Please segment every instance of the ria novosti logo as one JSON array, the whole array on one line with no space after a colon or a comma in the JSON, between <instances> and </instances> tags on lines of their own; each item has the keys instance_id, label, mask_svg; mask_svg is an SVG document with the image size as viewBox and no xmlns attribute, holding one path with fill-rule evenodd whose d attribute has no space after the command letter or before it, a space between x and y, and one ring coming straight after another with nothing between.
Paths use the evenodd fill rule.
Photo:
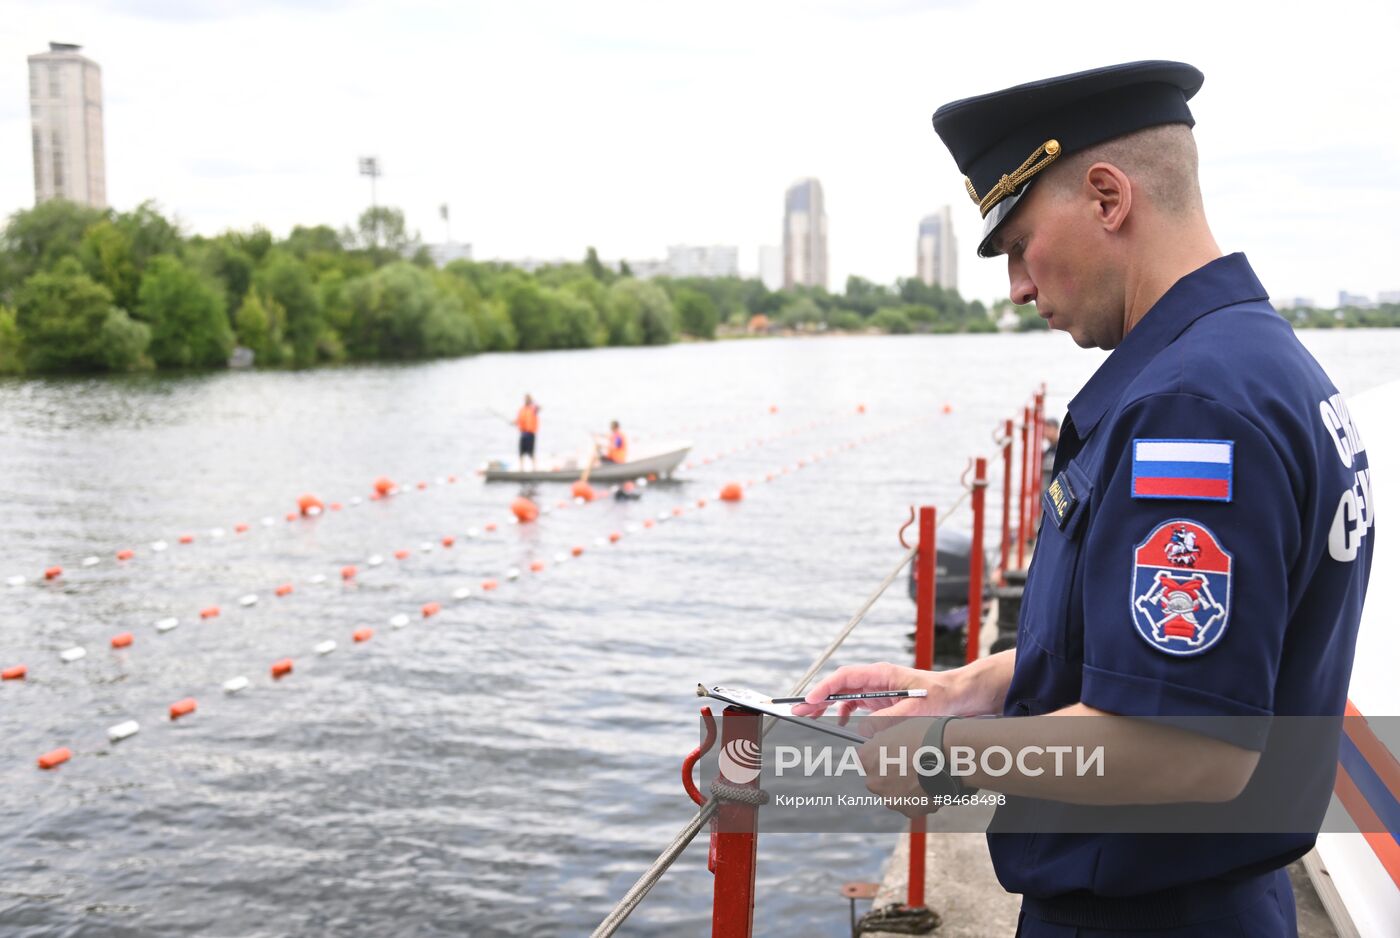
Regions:
<instances>
[{"instance_id":1,"label":"ria novosti logo","mask_svg":"<svg viewBox=\"0 0 1400 938\"><path fill-rule=\"evenodd\" d=\"M721 774L728 781L735 784L746 784L755 780L760 775L762 763L760 746L751 739L733 739L721 749L719 757L719 766Z\"/></svg>"}]
</instances>

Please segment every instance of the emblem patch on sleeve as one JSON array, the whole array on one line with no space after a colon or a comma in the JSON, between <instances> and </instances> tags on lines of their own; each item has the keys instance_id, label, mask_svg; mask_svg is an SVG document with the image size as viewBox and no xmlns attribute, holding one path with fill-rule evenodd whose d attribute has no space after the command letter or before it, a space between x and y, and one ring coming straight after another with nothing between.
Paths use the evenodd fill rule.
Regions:
<instances>
[{"instance_id":1,"label":"emblem patch on sleeve","mask_svg":"<svg viewBox=\"0 0 1400 938\"><path fill-rule=\"evenodd\" d=\"M1232 497L1234 443L1228 440L1139 439L1133 441L1132 497L1147 499L1184 499L1222 501L1229 502Z\"/></svg>"},{"instance_id":2,"label":"emblem patch on sleeve","mask_svg":"<svg viewBox=\"0 0 1400 938\"><path fill-rule=\"evenodd\" d=\"M1133 621L1137 631L1149 645L1169 655L1186 656L1201 654L1221 640L1228 623L1232 586L1233 557L1206 527L1191 520L1177 519L1161 523L1135 550L1131 599Z\"/></svg>"}]
</instances>

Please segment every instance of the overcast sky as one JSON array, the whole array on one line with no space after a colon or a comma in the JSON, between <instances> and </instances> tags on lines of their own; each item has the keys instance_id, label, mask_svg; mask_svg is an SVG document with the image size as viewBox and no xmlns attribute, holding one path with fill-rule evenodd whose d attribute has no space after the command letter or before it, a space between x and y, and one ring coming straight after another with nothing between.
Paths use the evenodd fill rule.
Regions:
<instances>
[{"instance_id":1,"label":"overcast sky","mask_svg":"<svg viewBox=\"0 0 1400 938\"><path fill-rule=\"evenodd\" d=\"M1005 294L1004 263L972 257L980 220L928 119L945 101L1067 71L1142 58L1184 59L1203 70L1207 82L1193 102L1208 212L1222 249L1246 251L1275 298L1302 295L1331 306L1338 291L1400 290L1400 49L1400 4L1384 3L1041 3L872 0L785 2L360 2L340 0L0 0L0 213L33 205L26 61L51 40L76 43L103 68L108 199L120 210L152 198L192 233L261 224L282 235L295 224L348 225L369 202L369 182L357 176L357 156L381 158L380 202L401 207L426 241L444 240L437 205L451 205L451 236L474 245L476 258L579 257L590 243L606 258L663 257L667 244L737 244L743 270L756 272L758 245L779 243L784 189L798 177L817 176L826 190L833 289L853 273L885 283L913 274L917 221L942 204L953 205L963 295L990 300Z\"/></svg>"}]
</instances>

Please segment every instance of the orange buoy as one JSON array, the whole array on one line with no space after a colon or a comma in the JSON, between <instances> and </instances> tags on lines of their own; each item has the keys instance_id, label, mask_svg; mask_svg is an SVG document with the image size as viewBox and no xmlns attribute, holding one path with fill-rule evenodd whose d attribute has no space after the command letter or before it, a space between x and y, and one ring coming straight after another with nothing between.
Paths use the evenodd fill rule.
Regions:
<instances>
[{"instance_id":1,"label":"orange buoy","mask_svg":"<svg viewBox=\"0 0 1400 938\"><path fill-rule=\"evenodd\" d=\"M289 658L275 661L271 667L271 674L274 679L279 679L292 672L293 668L293 661Z\"/></svg>"},{"instance_id":2,"label":"orange buoy","mask_svg":"<svg viewBox=\"0 0 1400 938\"><path fill-rule=\"evenodd\" d=\"M437 614L441 609L441 604L437 602L430 602L423 605L421 609L422 618L429 618Z\"/></svg>"},{"instance_id":3,"label":"orange buoy","mask_svg":"<svg viewBox=\"0 0 1400 938\"><path fill-rule=\"evenodd\" d=\"M249 525L246 523L237 523L234 527L235 533L246 533L249 529Z\"/></svg>"},{"instance_id":4,"label":"orange buoy","mask_svg":"<svg viewBox=\"0 0 1400 938\"><path fill-rule=\"evenodd\" d=\"M584 552L584 548L581 546L575 546L571 549L571 553L573 557L577 557L581 556Z\"/></svg>"},{"instance_id":5,"label":"orange buoy","mask_svg":"<svg viewBox=\"0 0 1400 938\"><path fill-rule=\"evenodd\" d=\"M396 559L403 560L410 556L411 552L405 549L399 549L394 552L394 556Z\"/></svg>"},{"instance_id":6,"label":"orange buoy","mask_svg":"<svg viewBox=\"0 0 1400 938\"><path fill-rule=\"evenodd\" d=\"M286 522L291 522L297 520L299 516L297 512L288 512L285 517Z\"/></svg>"},{"instance_id":7,"label":"orange buoy","mask_svg":"<svg viewBox=\"0 0 1400 938\"><path fill-rule=\"evenodd\" d=\"M655 523L654 519L650 518L646 518L643 522L643 528L650 528L654 527Z\"/></svg>"},{"instance_id":8,"label":"orange buoy","mask_svg":"<svg viewBox=\"0 0 1400 938\"><path fill-rule=\"evenodd\" d=\"M683 508L679 506L675 506L672 511L672 515L677 517L683 514Z\"/></svg>"},{"instance_id":9,"label":"orange buoy","mask_svg":"<svg viewBox=\"0 0 1400 938\"><path fill-rule=\"evenodd\" d=\"M376 501L381 500L384 496L377 492L370 494L369 499L371 501Z\"/></svg>"},{"instance_id":10,"label":"orange buoy","mask_svg":"<svg viewBox=\"0 0 1400 938\"><path fill-rule=\"evenodd\" d=\"M417 482L417 489L421 490L425 490L428 486L427 482L423 481Z\"/></svg>"},{"instance_id":11,"label":"orange buoy","mask_svg":"<svg viewBox=\"0 0 1400 938\"><path fill-rule=\"evenodd\" d=\"M325 506L323 502L313 494L302 494L297 501L299 512L304 516L320 512L325 510Z\"/></svg>"},{"instance_id":12,"label":"orange buoy","mask_svg":"<svg viewBox=\"0 0 1400 938\"><path fill-rule=\"evenodd\" d=\"M372 629L367 627L363 627L354 631L352 636L353 640L358 643L364 642L370 640L374 634Z\"/></svg>"},{"instance_id":13,"label":"orange buoy","mask_svg":"<svg viewBox=\"0 0 1400 938\"><path fill-rule=\"evenodd\" d=\"M110 645L114 648L122 648L130 646L134 640L134 635L130 632L123 632L112 637Z\"/></svg>"},{"instance_id":14,"label":"orange buoy","mask_svg":"<svg viewBox=\"0 0 1400 938\"><path fill-rule=\"evenodd\" d=\"M530 563L530 570L537 573L543 571L545 568L545 562L537 560Z\"/></svg>"},{"instance_id":15,"label":"orange buoy","mask_svg":"<svg viewBox=\"0 0 1400 938\"><path fill-rule=\"evenodd\" d=\"M537 519L539 512L538 506L528 498L518 497L511 503L511 509L516 518L523 523L531 522Z\"/></svg>"},{"instance_id":16,"label":"orange buoy","mask_svg":"<svg viewBox=\"0 0 1400 938\"><path fill-rule=\"evenodd\" d=\"M27 674L27 666L22 664L9 667L0 672L0 680L24 680Z\"/></svg>"},{"instance_id":17,"label":"orange buoy","mask_svg":"<svg viewBox=\"0 0 1400 938\"><path fill-rule=\"evenodd\" d=\"M733 502L742 500L743 496L743 488L736 482L730 482L723 487L720 494L720 498L725 501Z\"/></svg>"},{"instance_id":18,"label":"orange buoy","mask_svg":"<svg viewBox=\"0 0 1400 938\"><path fill-rule=\"evenodd\" d=\"M481 587L482 591L491 591L497 589L498 585L499 585L497 581L493 579L488 579L482 582Z\"/></svg>"},{"instance_id":19,"label":"orange buoy","mask_svg":"<svg viewBox=\"0 0 1400 938\"><path fill-rule=\"evenodd\" d=\"M561 500L556 503L556 509L561 510L566 509L569 503L563 500Z\"/></svg>"},{"instance_id":20,"label":"orange buoy","mask_svg":"<svg viewBox=\"0 0 1400 938\"><path fill-rule=\"evenodd\" d=\"M169 711L171 720L176 720L183 716L193 712L197 709L197 701L193 698L185 698L172 704Z\"/></svg>"},{"instance_id":21,"label":"orange buoy","mask_svg":"<svg viewBox=\"0 0 1400 938\"><path fill-rule=\"evenodd\" d=\"M614 531L609 534L608 538L610 542L615 543L619 541L622 536L620 532Z\"/></svg>"},{"instance_id":22,"label":"orange buoy","mask_svg":"<svg viewBox=\"0 0 1400 938\"><path fill-rule=\"evenodd\" d=\"M442 546L445 548L452 548L455 543L455 537L448 535L450 536L444 536L441 540Z\"/></svg>"},{"instance_id":23,"label":"orange buoy","mask_svg":"<svg viewBox=\"0 0 1400 938\"><path fill-rule=\"evenodd\" d=\"M51 769L69 760L72 756L71 750L67 747L62 747L41 755L38 759L38 766L42 769Z\"/></svg>"},{"instance_id":24,"label":"orange buoy","mask_svg":"<svg viewBox=\"0 0 1400 938\"><path fill-rule=\"evenodd\" d=\"M185 534L178 537L179 544L186 545L194 543L194 535Z\"/></svg>"},{"instance_id":25,"label":"orange buoy","mask_svg":"<svg viewBox=\"0 0 1400 938\"><path fill-rule=\"evenodd\" d=\"M449 484L455 484L457 480L456 475L450 475L446 477Z\"/></svg>"},{"instance_id":26,"label":"orange buoy","mask_svg":"<svg viewBox=\"0 0 1400 938\"><path fill-rule=\"evenodd\" d=\"M201 619L208 619L220 616L220 609L216 606L211 606L200 610L199 614Z\"/></svg>"},{"instance_id":27,"label":"orange buoy","mask_svg":"<svg viewBox=\"0 0 1400 938\"><path fill-rule=\"evenodd\" d=\"M950 414L954 411L951 403L945 402L942 408L942 413L946 414Z\"/></svg>"},{"instance_id":28,"label":"orange buoy","mask_svg":"<svg viewBox=\"0 0 1400 938\"><path fill-rule=\"evenodd\" d=\"M581 498L587 502L593 501L596 497L596 493L593 488L587 481L581 479L574 482L571 488L571 495L576 498Z\"/></svg>"},{"instance_id":29,"label":"orange buoy","mask_svg":"<svg viewBox=\"0 0 1400 938\"><path fill-rule=\"evenodd\" d=\"M375 493L382 497L387 495L392 491L395 486L394 482L387 477L381 476L375 480L373 486Z\"/></svg>"},{"instance_id":30,"label":"orange buoy","mask_svg":"<svg viewBox=\"0 0 1400 938\"><path fill-rule=\"evenodd\" d=\"M776 404L770 405L769 412L771 414L775 414L778 412L778 408Z\"/></svg>"},{"instance_id":31,"label":"orange buoy","mask_svg":"<svg viewBox=\"0 0 1400 938\"><path fill-rule=\"evenodd\" d=\"M293 585L288 583L277 586L274 591L276 596L281 597L291 594L294 590Z\"/></svg>"},{"instance_id":32,"label":"orange buoy","mask_svg":"<svg viewBox=\"0 0 1400 938\"><path fill-rule=\"evenodd\" d=\"M340 511L344 506L339 503L341 502L331 502L331 511Z\"/></svg>"},{"instance_id":33,"label":"orange buoy","mask_svg":"<svg viewBox=\"0 0 1400 938\"><path fill-rule=\"evenodd\" d=\"M53 566L44 570L44 576L45 580L52 580L56 579L62 575L63 571L60 566Z\"/></svg>"},{"instance_id":34,"label":"orange buoy","mask_svg":"<svg viewBox=\"0 0 1400 938\"><path fill-rule=\"evenodd\" d=\"M856 409L858 414L862 414L866 413L866 406L863 404L859 404Z\"/></svg>"},{"instance_id":35,"label":"orange buoy","mask_svg":"<svg viewBox=\"0 0 1400 938\"><path fill-rule=\"evenodd\" d=\"M116 554L116 559L120 561L125 561L133 558L135 554L134 550L130 549L121 549Z\"/></svg>"},{"instance_id":36,"label":"orange buoy","mask_svg":"<svg viewBox=\"0 0 1400 938\"><path fill-rule=\"evenodd\" d=\"M357 568L353 565L347 565L341 568L341 576L343 580L350 580L354 579L357 573Z\"/></svg>"},{"instance_id":37,"label":"orange buoy","mask_svg":"<svg viewBox=\"0 0 1400 938\"><path fill-rule=\"evenodd\" d=\"M765 481L770 482L774 481L775 477L774 473L768 472L765 477Z\"/></svg>"},{"instance_id":38,"label":"orange buoy","mask_svg":"<svg viewBox=\"0 0 1400 938\"><path fill-rule=\"evenodd\" d=\"M489 533L497 531L497 525L493 522L489 522L484 525L484 530Z\"/></svg>"},{"instance_id":39,"label":"orange buoy","mask_svg":"<svg viewBox=\"0 0 1400 938\"><path fill-rule=\"evenodd\" d=\"M646 478L648 482L653 482L657 481L658 476L654 473L649 473Z\"/></svg>"},{"instance_id":40,"label":"orange buoy","mask_svg":"<svg viewBox=\"0 0 1400 938\"><path fill-rule=\"evenodd\" d=\"M696 506L698 508L702 508L706 507L707 503L704 498L697 499Z\"/></svg>"}]
</instances>

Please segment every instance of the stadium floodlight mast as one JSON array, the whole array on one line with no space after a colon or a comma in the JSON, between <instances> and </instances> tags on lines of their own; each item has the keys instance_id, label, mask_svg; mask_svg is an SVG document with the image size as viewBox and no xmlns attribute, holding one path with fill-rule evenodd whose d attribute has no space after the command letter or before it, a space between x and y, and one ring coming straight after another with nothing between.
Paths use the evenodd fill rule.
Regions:
<instances>
[{"instance_id":1,"label":"stadium floodlight mast","mask_svg":"<svg viewBox=\"0 0 1400 938\"><path fill-rule=\"evenodd\" d=\"M377 203L376 186L377 180L382 173L377 156L359 157L359 173L363 176L368 176L371 180L371 204L372 210L374 246L377 250L379 222L377 214Z\"/></svg>"}]
</instances>

